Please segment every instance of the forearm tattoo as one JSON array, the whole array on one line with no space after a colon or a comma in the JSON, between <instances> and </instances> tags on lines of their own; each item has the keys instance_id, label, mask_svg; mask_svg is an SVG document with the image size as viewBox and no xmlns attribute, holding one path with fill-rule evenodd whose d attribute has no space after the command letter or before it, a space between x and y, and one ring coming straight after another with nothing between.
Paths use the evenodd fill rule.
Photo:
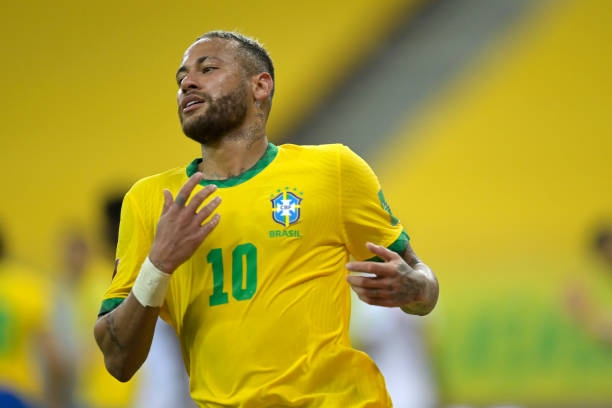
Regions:
<instances>
[{"instance_id":1,"label":"forearm tattoo","mask_svg":"<svg viewBox=\"0 0 612 408\"><path fill-rule=\"evenodd\" d=\"M403 282L397 294L398 298L403 299L411 299L416 300L422 298L426 286L423 280L418 278L416 279L405 276ZM412 268L416 263L414 265L410 264Z\"/></svg>"},{"instance_id":2,"label":"forearm tattoo","mask_svg":"<svg viewBox=\"0 0 612 408\"><path fill-rule=\"evenodd\" d=\"M410 277L405 274L403 283L397 292L398 299L412 299L412 301L401 308L408 313L421 315L428 313L429 309L427 302L423 303L427 296L428 286L427 278L419 273ZM417 264L421 263L421 262L414 252L409 248L403 257L406 262L411 268L416 269Z\"/></svg>"},{"instance_id":3,"label":"forearm tattoo","mask_svg":"<svg viewBox=\"0 0 612 408\"><path fill-rule=\"evenodd\" d=\"M119 351L124 351L125 347L121 344L117 336L117 328L113 314L114 313L110 313L105 316L106 327L112 343L116 346Z\"/></svg>"}]
</instances>

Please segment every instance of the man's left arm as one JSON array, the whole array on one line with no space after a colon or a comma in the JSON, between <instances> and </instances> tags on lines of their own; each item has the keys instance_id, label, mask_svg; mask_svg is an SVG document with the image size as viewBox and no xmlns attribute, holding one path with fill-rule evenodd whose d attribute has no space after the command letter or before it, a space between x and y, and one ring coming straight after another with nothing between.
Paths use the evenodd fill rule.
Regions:
<instances>
[{"instance_id":1,"label":"man's left arm","mask_svg":"<svg viewBox=\"0 0 612 408\"><path fill-rule=\"evenodd\" d=\"M361 261L349 262L346 266L350 272L369 274L368 276L356 275L348 275L347 280L360 299L369 304L390 307L399 307L408 314L425 315L431 312L437 303L439 288L437 278L431 269L424 263L419 260L409 243L401 254L392 251L382 246L371 243L367 243L365 247L384 262L368 261Z\"/></svg>"}]
</instances>

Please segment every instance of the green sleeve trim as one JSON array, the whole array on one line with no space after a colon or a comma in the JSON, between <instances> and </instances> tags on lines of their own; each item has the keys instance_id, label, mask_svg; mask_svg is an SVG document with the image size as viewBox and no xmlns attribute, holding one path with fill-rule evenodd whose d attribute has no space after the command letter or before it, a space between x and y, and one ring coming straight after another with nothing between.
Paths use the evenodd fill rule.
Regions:
<instances>
[{"instance_id":1,"label":"green sleeve trim","mask_svg":"<svg viewBox=\"0 0 612 408\"><path fill-rule=\"evenodd\" d=\"M390 246L386 247L390 250L399 254L403 253L403 251L407 248L409 240L410 239L407 233L403 229L400 235L397 240L393 242ZM380 257L376 256L368 259L365 261L384 262Z\"/></svg>"},{"instance_id":2,"label":"green sleeve trim","mask_svg":"<svg viewBox=\"0 0 612 408\"><path fill-rule=\"evenodd\" d=\"M110 312L119 306L125 299L126 298L111 298L103 301L100 310L98 314L98 317L102 316Z\"/></svg>"},{"instance_id":3,"label":"green sleeve trim","mask_svg":"<svg viewBox=\"0 0 612 408\"><path fill-rule=\"evenodd\" d=\"M378 191L378 195L380 202L384 210L389 214L390 218L391 225L394 226L398 224L399 223L399 219L392 214L391 209L386 200L383 193L382 189Z\"/></svg>"}]
</instances>

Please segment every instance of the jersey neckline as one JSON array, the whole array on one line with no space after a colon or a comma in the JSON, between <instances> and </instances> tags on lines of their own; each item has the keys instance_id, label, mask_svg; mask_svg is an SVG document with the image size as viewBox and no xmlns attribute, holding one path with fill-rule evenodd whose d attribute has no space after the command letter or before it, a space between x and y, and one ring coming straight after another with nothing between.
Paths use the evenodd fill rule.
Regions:
<instances>
[{"instance_id":1,"label":"jersey neckline","mask_svg":"<svg viewBox=\"0 0 612 408\"><path fill-rule=\"evenodd\" d=\"M278 146L274 145L273 143L269 142L265 153L254 166L238 176L222 180L210 180L204 179L199 184L204 186L206 185L213 184L220 188L236 186L249 180L258 174L271 163L278 153ZM195 158L186 168L186 173L189 178L198 171L198 165L202 162L203 158Z\"/></svg>"}]
</instances>

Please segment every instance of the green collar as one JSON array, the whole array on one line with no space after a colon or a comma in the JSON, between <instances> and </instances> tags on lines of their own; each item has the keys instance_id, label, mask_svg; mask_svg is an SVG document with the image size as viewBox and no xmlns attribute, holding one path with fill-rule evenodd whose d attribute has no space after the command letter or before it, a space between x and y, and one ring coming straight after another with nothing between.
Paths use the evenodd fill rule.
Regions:
<instances>
[{"instance_id":1,"label":"green collar","mask_svg":"<svg viewBox=\"0 0 612 408\"><path fill-rule=\"evenodd\" d=\"M238 176L232 178L221 180L202 180L199 184L204 185L213 184L220 188L227 187L233 187L249 180L259 173L271 163L278 153L278 147L272 143L268 143L268 146L264 154L254 166ZM188 177L190 177L198 171L198 165L202 162L202 158L195 159L187 166L186 171Z\"/></svg>"}]
</instances>

